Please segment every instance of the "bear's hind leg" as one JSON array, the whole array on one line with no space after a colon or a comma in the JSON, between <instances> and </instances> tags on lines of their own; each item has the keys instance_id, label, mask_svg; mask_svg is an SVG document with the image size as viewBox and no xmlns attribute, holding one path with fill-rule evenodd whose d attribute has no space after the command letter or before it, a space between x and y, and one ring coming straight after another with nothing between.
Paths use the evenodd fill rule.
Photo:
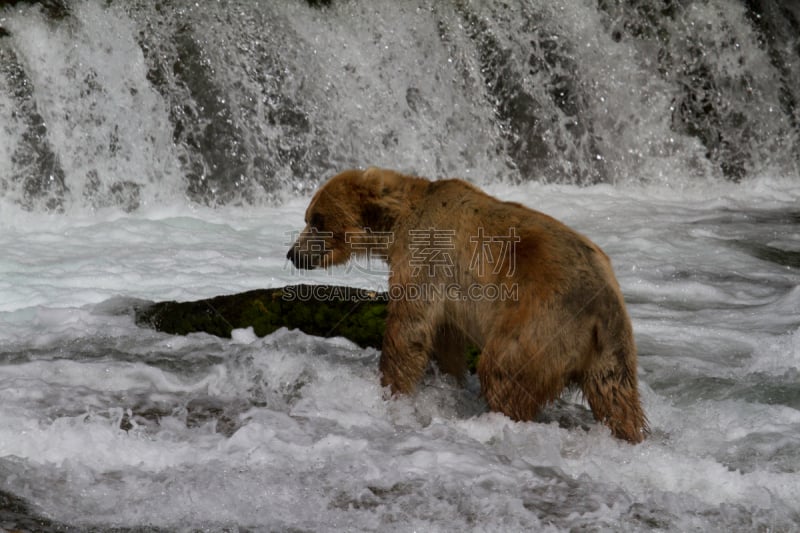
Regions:
<instances>
[{"instance_id":1,"label":"bear's hind leg","mask_svg":"<svg viewBox=\"0 0 800 533\"><path fill-rule=\"evenodd\" d=\"M639 398L635 348L632 341L626 342L620 343L600 343L598 351L579 380L584 396L588 402L596 419L608 425L615 437L634 443L640 443L649 432L648 424ZM601 332L597 337L604 336Z\"/></svg>"}]
</instances>

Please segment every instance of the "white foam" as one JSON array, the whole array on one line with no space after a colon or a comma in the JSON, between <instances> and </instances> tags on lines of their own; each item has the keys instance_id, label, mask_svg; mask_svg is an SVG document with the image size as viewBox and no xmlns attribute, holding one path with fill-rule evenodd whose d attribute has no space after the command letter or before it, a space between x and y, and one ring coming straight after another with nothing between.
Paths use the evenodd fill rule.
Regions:
<instances>
[{"instance_id":1,"label":"white foam","mask_svg":"<svg viewBox=\"0 0 800 533\"><path fill-rule=\"evenodd\" d=\"M788 371L800 371L800 328L782 335L767 337L754 348L754 355L749 370L753 372L763 372L773 375L782 375Z\"/></svg>"},{"instance_id":2,"label":"white foam","mask_svg":"<svg viewBox=\"0 0 800 533\"><path fill-rule=\"evenodd\" d=\"M256 341L257 337L252 326L251 327L239 329L235 329L231 331L232 342L240 344L250 344Z\"/></svg>"},{"instance_id":3,"label":"white foam","mask_svg":"<svg viewBox=\"0 0 800 533\"><path fill-rule=\"evenodd\" d=\"M18 222L4 211L0 218L0 269L0 466L9 473L1 488L33 500L53 518L75 524L140 525L145 522L162 527L252 524L267 527L339 525L352 529L380 528L385 522L423 529L488 528L501 523L511 529L630 523L632 502L709 526L704 514L733 506L786 525L800 497L792 453L800 422L792 400L766 397L763 387L790 385L798 366L795 273L729 244L734 239L757 241L761 232L785 227L768 222L739 226L718 221L746 204L746 212L793 208L793 198L780 200L769 192L744 204L744 196L725 186L697 201L678 202L655 189L627 190L526 185L517 188L495 185L489 191L554 214L601 243L611 256L629 303L640 348L642 392L654 435L636 448L616 440L586 413L587 433L578 425L519 423L485 409L475 379L463 390L444 378L428 375L416 394L387 401L379 382L377 350L364 350L343 339L322 340L284 329L260 340L249 330L236 330L231 341L200 334L176 338L136 327L126 309L130 298L184 300L299 282L346 284L371 288L386 278L346 268L300 274L286 265L287 233L301 228L305 197L269 209L156 207L131 215L110 210L59 217L27 212ZM679 530L684 519L664 519Z\"/></svg>"}]
</instances>

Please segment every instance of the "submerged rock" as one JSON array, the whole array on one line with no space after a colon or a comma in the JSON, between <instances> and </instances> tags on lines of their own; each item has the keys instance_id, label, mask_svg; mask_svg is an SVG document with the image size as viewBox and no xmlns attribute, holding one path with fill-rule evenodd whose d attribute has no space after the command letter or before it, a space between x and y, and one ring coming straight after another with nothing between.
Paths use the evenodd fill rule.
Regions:
<instances>
[{"instance_id":1,"label":"submerged rock","mask_svg":"<svg viewBox=\"0 0 800 533\"><path fill-rule=\"evenodd\" d=\"M301 284L269 289L261 289L189 302L165 301L135 308L135 320L138 325L152 328L162 332L179 335L202 332L231 339L233 330L252 328L256 336L263 337L283 327L300 330L310 335L325 337L345 337L361 347L381 349L385 327L386 309L389 299L387 293L342 286ZM475 374L479 352L476 347L469 347L467 353L469 371Z\"/></svg>"},{"instance_id":2,"label":"submerged rock","mask_svg":"<svg viewBox=\"0 0 800 533\"><path fill-rule=\"evenodd\" d=\"M177 302L171 301L156 303L136 311L136 322L163 332L184 335L195 332L204 332L222 337L230 338L232 330L252 327L256 335L265 336L281 328L299 329L307 334L326 337L342 336L363 347L381 348L383 337L388 299L388 294L341 286L315 285L294 285L281 288L262 289L190 302Z\"/></svg>"}]
</instances>

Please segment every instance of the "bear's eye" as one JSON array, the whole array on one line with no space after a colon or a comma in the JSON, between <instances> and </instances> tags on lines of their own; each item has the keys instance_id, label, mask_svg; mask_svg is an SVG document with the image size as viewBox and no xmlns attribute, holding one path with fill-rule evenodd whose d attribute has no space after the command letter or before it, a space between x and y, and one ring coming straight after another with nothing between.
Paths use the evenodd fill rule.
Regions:
<instances>
[{"instance_id":1,"label":"bear's eye","mask_svg":"<svg viewBox=\"0 0 800 533\"><path fill-rule=\"evenodd\" d=\"M315 228L319 231L324 225L325 219L323 215L318 213L314 213L310 218L310 223L309 221L310 226Z\"/></svg>"}]
</instances>

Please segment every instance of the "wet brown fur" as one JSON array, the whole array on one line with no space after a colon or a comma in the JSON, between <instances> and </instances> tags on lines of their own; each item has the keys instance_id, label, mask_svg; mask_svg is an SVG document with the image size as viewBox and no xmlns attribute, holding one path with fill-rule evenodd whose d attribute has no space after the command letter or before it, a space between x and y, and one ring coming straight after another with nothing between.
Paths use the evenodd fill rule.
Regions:
<instances>
[{"instance_id":1,"label":"wet brown fur","mask_svg":"<svg viewBox=\"0 0 800 533\"><path fill-rule=\"evenodd\" d=\"M557 398L568 385L579 385L596 418L608 425L616 437L639 443L649 430L640 402L637 384L637 357L630 320L608 257L593 242L554 219L516 203L499 201L466 182L454 179L431 181L378 168L344 171L324 184L313 198L306 212L306 228L287 255L299 267L329 266L346 262L353 254L368 252L370 232L391 232L394 238L388 249L391 289L424 284L455 284L459 287L518 284L517 301L493 301L486 299L439 298L434 300L392 299L389 304L381 361L382 383L396 393L410 393L419 382L431 357L441 369L462 379L466 371L465 348L469 342L481 348L478 370L482 392L490 407L516 420L532 420L541 407ZM427 268L413 269L411 263L409 230L432 228L455 231L451 253L454 267L450 277L441 267L431 277ZM509 265L484 265L484 272L470 267L476 244L470 240L481 227L486 235L507 236L511 227L521 239L514 247L514 271L509 277ZM323 253L310 251L305 240L313 231L328 232ZM344 235L362 234L360 249L353 249Z\"/></svg>"}]
</instances>

